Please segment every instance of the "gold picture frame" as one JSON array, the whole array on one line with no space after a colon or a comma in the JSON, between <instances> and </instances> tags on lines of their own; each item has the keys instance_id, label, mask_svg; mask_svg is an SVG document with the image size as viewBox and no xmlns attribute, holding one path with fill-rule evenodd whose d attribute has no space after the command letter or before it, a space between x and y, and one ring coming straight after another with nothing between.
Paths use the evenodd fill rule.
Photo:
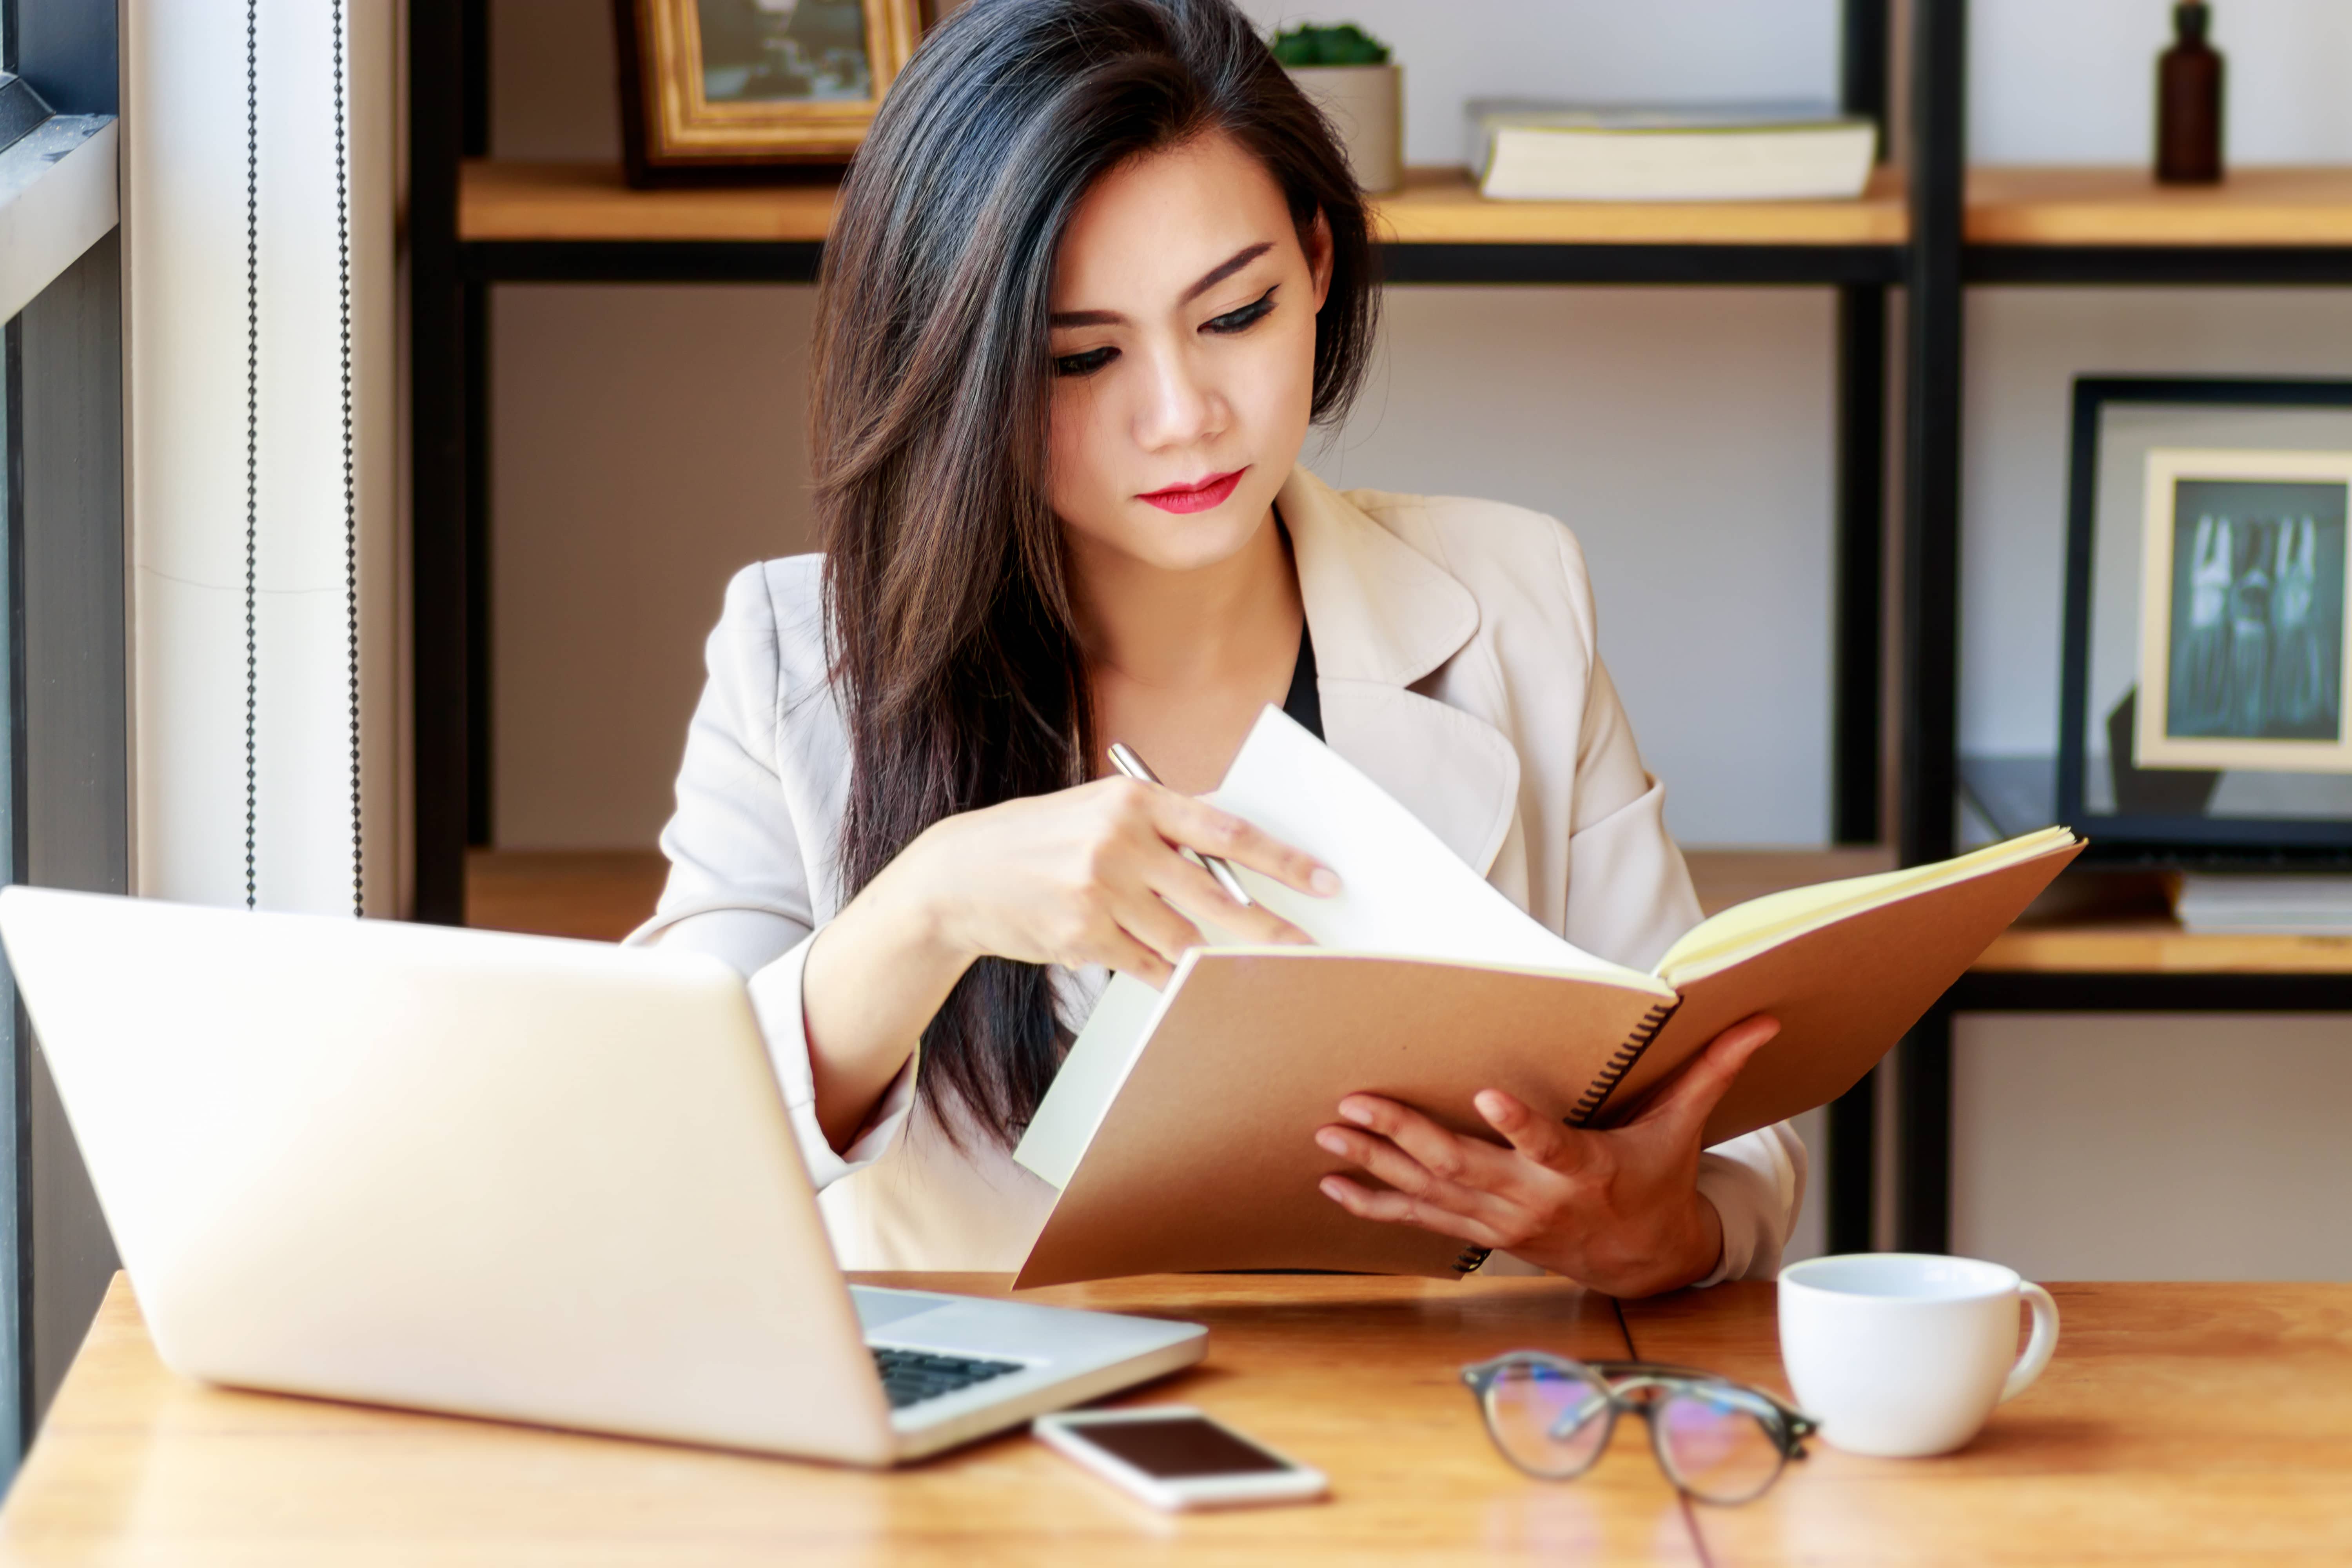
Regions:
<instances>
[{"instance_id":1,"label":"gold picture frame","mask_svg":"<svg viewBox=\"0 0 2352 1568\"><path fill-rule=\"evenodd\" d=\"M2346 624L2352 583L2352 452L2156 447L2146 453L2138 688L2132 762L2139 769L2252 770L2288 773L2352 773L2352 639Z\"/></svg>"},{"instance_id":2,"label":"gold picture frame","mask_svg":"<svg viewBox=\"0 0 2352 1568\"><path fill-rule=\"evenodd\" d=\"M861 142L885 92L910 58L924 28L923 0L614 0L621 56L625 131L632 184L656 184L751 177L846 162Z\"/></svg>"}]
</instances>

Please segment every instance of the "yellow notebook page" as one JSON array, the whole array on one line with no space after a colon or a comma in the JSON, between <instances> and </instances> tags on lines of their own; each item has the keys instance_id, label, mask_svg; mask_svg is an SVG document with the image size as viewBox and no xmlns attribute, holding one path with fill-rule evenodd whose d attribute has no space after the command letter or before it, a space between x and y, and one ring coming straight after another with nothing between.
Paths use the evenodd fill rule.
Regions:
<instances>
[{"instance_id":1,"label":"yellow notebook page","mask_svg":"<svg viewBox=\"0 0 2352 1568\"><path fill-rule=\"evenodd\" d=\"M1670 984L1679 984L1677 975L1834 921L1857 910L1959 880L1996 867L2027 860L2074 841L2071 829L2053 826L1933 864L1818 884L1771 894L1738 905L1702 922L1675 942L1657 964L1655 973Z\"/></svg>"}]
</instances>

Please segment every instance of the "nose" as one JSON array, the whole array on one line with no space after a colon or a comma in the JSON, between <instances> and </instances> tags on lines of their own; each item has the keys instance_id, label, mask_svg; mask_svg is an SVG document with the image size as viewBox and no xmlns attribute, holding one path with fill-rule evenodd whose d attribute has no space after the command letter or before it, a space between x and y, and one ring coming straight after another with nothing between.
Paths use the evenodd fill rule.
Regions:
<instances>
[{"instance_id":1,"label":"nose","mask_svg":"<svg viewBox=\"0 0 2352 1568\"><path fill-rule=\"evenodd\" d=\"M1202 374L1200 368L1181 347L1171 346L1151 352L1148 375L1144 379L1143 400L1136 414L1136 437L1140 447L1149 451L1170 451L1204 443L1222 433L1227 419L1226 401Z\"/></svg>"}]
</instances>

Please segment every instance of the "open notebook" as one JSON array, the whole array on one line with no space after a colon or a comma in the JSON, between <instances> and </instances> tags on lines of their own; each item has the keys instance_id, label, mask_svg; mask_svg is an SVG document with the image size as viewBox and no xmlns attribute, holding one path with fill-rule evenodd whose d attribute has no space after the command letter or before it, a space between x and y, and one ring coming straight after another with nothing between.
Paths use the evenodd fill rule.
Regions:
<instances>
[{"instance_id":1,"label":"open notebook","mask_svg":"<svg viewBox=\"0 0 2352 1568\"><path fill-rule=\"evenodd\" d=\"M1165 992L1115 975L1014 1154L1062 1193L1019 1277L1023 1286L1151 1271L1291 1268L1445 1275L1473 1265L1456 1242L1346 1215L1316 1188L1322 1174L1347 1168L1311 1138L1349 1091L1390 1094L1457 1130L1492 1137L1471 1103L1478 1089L1496 1087L1573 1124L1607 1125L1633 1113L1668 1075L1724 1028L1758 1011L1780 1016L1783 1032L1754 1058L1707 1125L1713 1143L1822 1104L1853 1085L2081 848L2073 833L2055 827L1937 865L1828 883L1760 898L1702 922L1645 974L1582 952L1528 917L1385 792L1278 710L1266 710L1213 800L1329 864L1344 883L1339 896L1320 900L1235 868L1251 894L1314 937L1313 948L1213 944L1187 953Z\"/></svg>"}]
</instances>

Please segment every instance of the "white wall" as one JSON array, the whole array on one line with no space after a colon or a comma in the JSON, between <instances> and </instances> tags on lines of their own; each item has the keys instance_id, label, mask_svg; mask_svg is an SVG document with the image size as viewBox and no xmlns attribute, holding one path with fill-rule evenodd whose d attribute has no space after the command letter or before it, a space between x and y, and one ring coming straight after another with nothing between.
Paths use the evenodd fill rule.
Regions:
<instances>
[{"instance_id":1,"label":"white wall","mask_svg":"<svg viewBox=\"0 0 2352 1568\"><path fill-rule=\"evenodd\" d=\"M1969 107L1972 158L1989 163L2140 163L2153 156L2153 60L2170 37L2169 0L1973 0L1970 8ZM2242 165L2352 161L2352 99L2344 90L2345 63L2352 58L2352 8L2334 0L2228 0L2213 6L2213 39L2227 58L2225 146L2231 160Z\"/></svg>"},{"instance_id":2,"label":"white wall","mask_svg":"<svg viewBox=\"0 0 2352 1568\"><path fill-rule=\"evenodd\" d=\"M702 644L726 579L748 562L806 549L801 498L805 485L804 385L811 291L805 289L545 287L500 290L494 306L493 627L496 820L507 847L649 847L666 816L685 722L703 681Z\"/></svg>"},{"instance_id":3,"label":"white wall","mask_svg":"<svg viewBox=\"0 0 2352 1568\"><path fill-rule=\"evenodd\" d=\"M1817 842L1825 830L1831 353L1827 297L1805 290L1396 289L1381 377L1319 467L1342 482L1489 494L1554 510L1577 526L1596 565L1603 641L1654 765L1671 782L1674 826L1691 842ZM500 840L514 845L646 844L658 826L702 637L731 566L803 538L797 377L806 297L786 289L502 289L496 346ZM2347 1184L2336 1123L2352 1107L2352 1060L2342 1019L1984 1017L1959 1029L1956 1245L2048 1276L2352 1275L2352 1258L2307 1244ZM1970 300L1962 738L1970 750L2046 751L2054 731L2066 384L2074 374L2112 370L2331 372L2352 362L2352 292L1981 290ZM1357 0L1314 10L1351 16L1395 44L1407 67L1409 156L1432 163L1459 157L1459 99L1492 91L1630 100L1828 96L1837 77L1833 0L1612 5L1595 0ZM1980 162L2142 160L2161 0L1976 0L1970 106ZM2339 90L2352 15L2338 0L2252 0L2219 9L2218 38L2231 56L2231 146L2240 161L2352 160L2352 102ZM601 0L495 0L498 151L508 156L612 158L618 151L607 9ZM1799 1250L1819 1247L1818 1194ZM1261 20L1304 8L1247 0Z\"/></svg>"}]
</instances>

